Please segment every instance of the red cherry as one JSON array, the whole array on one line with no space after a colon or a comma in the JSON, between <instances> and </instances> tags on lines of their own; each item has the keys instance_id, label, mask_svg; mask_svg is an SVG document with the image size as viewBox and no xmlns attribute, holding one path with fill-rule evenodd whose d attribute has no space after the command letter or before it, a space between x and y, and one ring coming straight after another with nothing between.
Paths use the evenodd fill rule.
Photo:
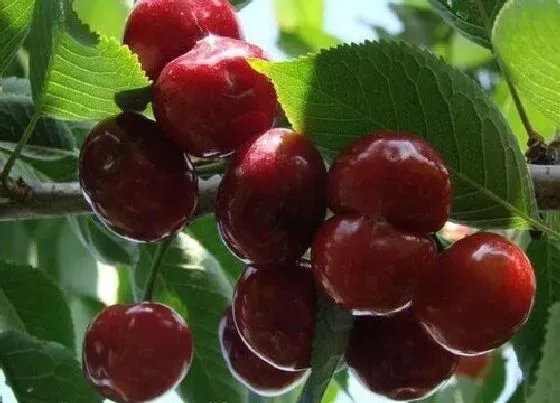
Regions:
<instances>
[{"instance_id":1,"label":"red cherry","mask_svg":"<svg viewBox=\"0 0 560 403\"><path fill-rule=\"evenodd\" d=\"M456 372L457 375L473 380L482 380L487 374L492 364L493 358L492 354L488 353L474 356L463 356L460 360Z\"/></svg>"},{"instance_id":2,"label":"red cherry","mask_svg":"<svg viewBox=\"0 0 560 403\"><path fill-rule=\"evenodd\" d=\"M264 360L278 368L289 371L302 370L310 367L310 361L316 313L316 297L311 270L308 266L300 263L281 266L248 266L237 285L233 300L233 315L241 337L250 348Z\"/></svg>"},{"instance_id":3,"label":"red cherry","mask_svg":"<svg viewBox=\"0 0 560 403\"><path fill-rule=\"evenodd\" d=\"M196 174L189 159L169 141L156 123L142 116L130 112L102 121L94 128L86 139L81 151L79 166L80 183L85 196L100 219L110 228L120 235L136 241L152 241L167 237L181 229L193 214L198 201L198 187Z\"/></svg>"},{"instance_id":4,"label":"red cherry","mask_svg":"<svg viewBox=\"0 0 560 403\"><path fill-rule=\"evenodd\" d=\"M343 213L354 212L383 217L395 227L412 232L435 232L442 228L449 217L452 199L451 184L448 172L440 155L431 145L421 138L412 134L388 131L375 133L361 138L354 142L337 157L331 167L329 174L327 191L329 206L335 213Z\"/></svg>"},{"instance_id":5,"label":"red cherry","mask_svg":"<svg viewBox=\"0 0 560 403\"><path fill-rule=\"evenodd\" d=\"M228 0L138 0L126 23L123 42L129 46L139 57L140 62L150 79L156 80L166 64L192 49L196 42L210 33L238 39L242 39L241 29L234 9Z\"/></svg>"},{"instance_id":6,"label":"red cherry","mask_svg":"<svg viewBox=\"0 0 560 403\"><path fill-rule=\"evenodd\" d=\"M148 401L160 396L172 389L183 379L189 370L193 354L193 342L190 329L181 316L168 306L155 303L143 303L131 305L114 305L103 310L92 322L87 329L83 343L83 368L86 378L95 389L103 396L120 403Z\"/></svg>"},{"instance_id":7,"label":"red cherry","mask_svg":"<svg viewBox=\"0 0 560 403\"><path fill-rule=\"evenodd\" d=\"M402 232L393 228L383 221L376 221L365 216L354 215L333 216L321 228L314 239L311 251L312 266L317 286L335 303L344 309L351 311L355 314L375 314L384 315L401 310L410 304L415 286L423 275L431 270L436 261L437 249L433 241L427 236Z\"/></svg>"},{"instance_id":8,"label":"red cherry","mask_svg":"<svg viewBox=\"0 0 560 403\"><path fill-rule=\"evenodd\" d=\"M246 59L251 58L266 59L264 52L258 47L238 40L211 35L198 42L191 51L178 58L167 65L156 82L153 101L155 117L175 143L187 153L200 157L212 157L230 154L245 141L271 128L275 119L277 108L277 99L273 85L265 76L252 69Z\"/></svg>"},{"instance_id":9,"label":"red cherry","mask_svg":"<svg viewBox=\"0 0 560 403\"><path fill-rule=\"evenodd\" d=\"M232 314L231 309L228 309L221 319L219 327L219 335L222 352L224 359L233 375L248 388L259 395L264 396L279 396L294 388L297 384L301 382L306 375L307 371L283 371L271 365L264 361L257 355L251 351L241 338L235 325Z\"/></svg>"},{"instance_id":10,"label":"red cherry","mask_svg":"<svg viewBox=\"0 0 560 403\"><path fill-rule=\"evenodd\" d=\"M483 353L498 347L510 339L527 320L533 304L536 286L536 279L530 262L524 252L517 246L497 234L479 232L456 242L440 256L436 268L419 286L413 300L414 311L429 333L444 347L458 354L470 355Z\"/></svg>"},{"instance_id":11,"label":"red cherry","mask_svg":"<svg viewBox=\"0 0 560 403\"><path fill-rule=\"evenodd\" d=\"M406 310L395 315L384 317L358 317L350 334L346 357L348 365L353 373L363 385L372 391L394 400L414 400L426 397L432 393L446 380L452 376L457 365L459 357L447 351L432 340L410 312Z\"/></svg>"},{"instance_id":12,"label":"red cherry","mask_svg":"<svg viewBox=\"0 0 560 403\"><path fill-rule=\"evenodd\" d=\"M285 129L272 129L262 135L244 144L234 156L222 181L217 196L216 213L222 238L231 251L244 261L262 264L270 264L282 262L292 262L301 257L309 246L316 231L324 220L326 209L325 191L326 171L320 154L308 138Z\"/></svg>"}]
</instances>

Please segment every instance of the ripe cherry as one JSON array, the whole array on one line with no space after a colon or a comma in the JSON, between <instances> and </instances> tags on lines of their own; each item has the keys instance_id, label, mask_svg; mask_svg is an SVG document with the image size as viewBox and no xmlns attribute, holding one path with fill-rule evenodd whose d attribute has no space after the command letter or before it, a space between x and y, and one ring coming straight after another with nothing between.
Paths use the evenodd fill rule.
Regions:
<instances>
[{"instance_id":1,"label":"ripe cherry","mask_svg":"<svg viewBox=\"0 0 560 403\"><path fill-rule=\"evenodd\" d=\"M256 266L248 266L237 285L233 300L233 314L236 325L242 338L249 347L264 360L278 368L290 371L306 369L310 367L310 361L316 312L316 297L312 274L308 265L291 263L286 265Z\"/></svg>"},{"instance_id":2,"label":"ripe cherry","mask_svg":"<svg viewBox=\"0 0 560 403\"><path fill-rule=\"evenodd\" d=\"M413 300L414 311L429 333L444 347L458 354L471 355L483 353L498 347L510 339L526 321L531 310L535 294L536 280L531 264L524 252L517 246L506 239L496 234L480 232L456 242L439 257L436 267L419 286Z\"/></svg>"},{"instance_id":3,"label":"ripe cherry","mask_svg":"<svg viewBox=\"0 0 560 403\"><path fill-rule=\"evenodd\" d=\"M241 338L235 325L231 311L229 308L221 319L219 327L219 335L222 353L225 360L234 377L241 382L251 390L261 396L279 396L294 388L306 375L307 371L287 371L281 370L273 366L262 360L259 356L252 352Z\"/></svg>"},{"instance_id":4,"label":"ripe cherry","mask_svg":"<svg viewBox=\"0 0 560 403\"><path fill-rule=\"evenodd\" d=\"M114 305L103 310L92 322L87 329L83 343L83 368L86 378L102 396L121 403L148 401L160 396L175 387L185 376L189 370L193 354L193 341L191 331L181 316L168 306L156 303L142 303L131 305Z\"/></svg>"},{"instance_id":5,"label":"ripe cherry","mask_svg":"<svg viewBox=\"0 0 560 403\"><path fill-rule=\"evenodd\" d=\"M139 57L140 62L150 79L156 80L166 64L192 49L195 43L210 33L238 39L243 38L235 10L228 0L138 0L126 23L123 42L129 46Z\"/></svg>"},{"instance_id":6,"label":"ripe cherry","mask_svg":"<svg viewBox=\"0 0 560 403\"><path fill-rule=\"evenodd\" d=\"M372 391L394 400L412 400L424 398L435 391L443 382L452 376L457 365L459 357L447 351L432 340L410 312L408 309L392 316L382 317L359 317L356 321L350 335L346 358L349 367L363 385Z\"/></svg>"},{"instance_id":7,"label":"ripe cherry","mask_svg":"<svg viewBox=\"0 0 560 403\"><path fill-rule=\"evenodd\" d=\"M480 380L484 379L492 365L493 357L491 353L487 353L479 355L471 356L462 356L459 362L458 366L456 370L456 375L473 380L473 381Z\"/></svg>"},{"instance_id":8,"label":"ripe cherry","mask_svg":"<svg viewBox=\"0 0 560 403\"><path fill-rule=\"evenodd\" d=\"M320 154L309 139L304 136L285 129L273 129L245 143L234 156L221 183L217 198L216 213L222 238L231 251L244 261L260 264L292 262L301 257L309 246L316 231L324 220L326 209L325 191L326 171Z\"/></svg>"},{"instance_id":9,"label":"ripe cherry","mask_svg":"<svg viewBox=\"0 0 560 403\"><path fill-rule=\"evenodd\" d=\"M196 174L187 156L174 147L154 121L133 113L125 113L100 122L87 137L81 151L79 166L80 183L83 193L100 219L110 228L120 235L136 241L152 241L167 237L181 229L193 214L198 201L198 187Z\"/></svg>"},{"instance_id":10,"label":"ripe cherry","mask_svg":"<svg viewBox=\"0 0 560 403\"><path fill-rule=\"evenodd\" d=\"M186 152L197 157L212 157L230 154L245 141L271 128L275 120L277 108L277 99L273 85L265 76L252 69L246 59L250 58L267 59L264 53L259 47L238 40L211 35L198 42L191 51L176 59L167 65L156 82L153 101L155 117L173 141Z\"/></svg>"},{"instance_id":11,"label":"ripe cherry","mask_svg":"<svg viewBox=\"0 0 560 403\"><path fill-rule=\"evenodd\" d=\"M362 137L353 143L336 158L330 169L327 194L330 207L336 214L354 212L383 217L394 226L403 230L414 232L435 232L442 228L449 216L452 199L450 178L441 156L431 145L421 138L412 134L388 131L376 133Z\"/></svg>"},{"instance_id":12,"label":"ripe cherry","mask_svg":"<svg viewBox=\"0 0 560 403\"><path fill-rule=\"evenodd\" d=\"M416 285L422 276L433 268L437 255L436 244L427 236L403 232L395 229L383 221L377 221L369 217L357 215L336 215L328 220L317 233L312 245L311 256L314 275L317 286L335 303L344 309L351 311L355 314L375 314L384 315L401 310L409 305Z\"/></svg>"}]
</instances>

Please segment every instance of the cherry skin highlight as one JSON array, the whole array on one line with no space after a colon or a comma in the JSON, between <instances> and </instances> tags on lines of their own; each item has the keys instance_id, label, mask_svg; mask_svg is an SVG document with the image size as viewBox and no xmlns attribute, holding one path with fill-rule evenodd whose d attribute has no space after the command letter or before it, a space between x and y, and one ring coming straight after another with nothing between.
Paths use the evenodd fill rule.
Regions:
<instances>
[{"instance_id":1,"label":"cherry skin highlight","mask_svg":"<svg viewBox=\"0 0 560 403\"><path fill-rule=\"evenodd\" d=\"M536 288L536 278L530 262L524 252L516 245L496 234L480 232L456 242L439 257L435 270L421 282L413 299L413 308L420 321L436 341L449 350L458 354L471 355L483 353L496 348L508 341L527 320L533 304Z\"/></svg>"},{"instance_id":2,"label":"cherry skin highlight","mask_svg":"<svg viewBox=\"0 0 560 403\"><path fill-rule=\"evenodd\" d=\"M83 369L87 380L102 396L120 403L150 401L172 389L185 377L190 368L193 355L193 341L191 331L183 319L170 307L156 303L142 303L131 305L114 305L103 310L91 323L86 332L83 343Z\"/></svg>"},{"instance_id":3,"label":"cherry skin highlight","mask_svg":"<svg viewBox=\"0 0 560 403\"><path fill-rule=\"evenodd\" d=\"M277 368L289 371L295 371L309 368L316 315L316 297L312 274L309 266L301 263L292 263L281 266L248 266L238 283L233 298L233 316L240 335L246 344L261 358Z\"/></svg>"},{"instance_id":4,"label":"cherry skin highlight","mask_svg":"<svg viewBox=\"0 0 560 403\"><path fill-rule=\"evenodd\" d=\"M252 352L239 335L232 316L231 309L228 309L221 319L219 327L219 335L221 348L224 359L227 363L230 370L234 377L241 382L248 388L259 395L272 397L281 395L291 390L305 378L307 371L283 371L273 366L262 360L259 356Z\"/></svg>"},{"instance_id":5,"label":"cherry skin highlight","mask_svg":"<svg viewBox=\"0 0 560 403\"><path fill-rule=\"evenodd\" d=\"M358 317L351 332L346 354L346 359L349 367L361 383L370 390L393 400L414 400L424 398L431 394L444 382L452 376L457 365L459 357L449 352L440 346L428 335L407 309L392 316L382 317Z\"/></svg>"},{"instance_id":6,"label":"cherry skin highlight","mask_svg":"<svg viewBox=\"0 0 560 403\"><path fill-rule=\"evenodd\" d=\"M409 232L435 232L441 229L449 217L452 199L451 184L449 174L439 153L422 138L408 133L388 131L375 133L360 138L344 150L335 160L330 169L327 192L329 205L332 211L338 214L352 212L382 217L395 227Z\"/></svg>"},{"instance_id":7,"label":"cherry skin highlight","mask_svg":"<svg viewBox=\"0 0 560 403\"><path fill-rule=\"evenodd\" d=\"M246 58L267 59L263 51L257 46L238 40L210 35L198 42L191 51L169 63L164 69L155 85L153 103L155 117L173 141L187 153L199 157L212 157L228 155L238 148L243 142L267 130L273 126L277 110L277 99L273 85L265 76L252 69Z\"/></svg>"},{"instance_id":8,"label":"cherry skin highlight","mask_svg":"<svg viewBox=\"0 0 560 403\"><path fill-rule=\"evenodd\" d=\"M239 258L248 262L259 264L269 264L295 261L303 255L311 243L314 235L324 219L326 211L325 185L326 181L326 170L320 154L307 137L285 129L273 129L245 143L233 157L220 185L217 197L216 214L222 238L231 251Z\"/></svg>"},{"instance_id":9,"label":"cherry skin highlight","mask_svg":"<svg viewBox=\"0 0 560 403\"><path fill-rule=\"evenodd\" d=\"M108 227L121 236L137 241L153 241L167 237L181 229L194 213L198 200L198 186L196 173L189 159L169 141L156 123L142 116L132 113L126 113L101 121L87 137L81 150L79 165L80 183L83 193L97 215Z\"/></svg>"},{"instance_id":10,"label":"cherry skin highlight","mask_svg":"<svg viewBox=\"0 0 560 403\"><path fill-rule=\"evenodd\" d=\"M414 290L421 277L433 269L437 255L436 245L428 236L406 233L393 228L385 222L358 215L336 215L328 220L321 228L314 239L311 250L312 265L316 284L334 303L356 315L365 314L386 315L403 309L410 305Z\"/></svg>"},{"instance_id":11,"label":"cherry skin highlight","mask_svg":"<svg viewBox=\"0 0 560 403\"><path fill-rule=\"evenodd\" d=\"M130 47L133 52L137 54L144 69L151 80L156 80L166 64L192 49L196 42L210 33L238 39L242 39L241 29L234 9L228 0L138 0L126 22L123 42Z\"/></svg>"}]
</instances>

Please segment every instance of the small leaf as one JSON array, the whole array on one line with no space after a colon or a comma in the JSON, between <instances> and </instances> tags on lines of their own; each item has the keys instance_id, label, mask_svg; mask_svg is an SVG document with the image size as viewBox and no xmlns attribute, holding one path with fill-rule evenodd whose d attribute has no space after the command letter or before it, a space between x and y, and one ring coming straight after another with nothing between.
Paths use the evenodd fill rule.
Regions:
<instances>
[{"instance_id":1,"label":"small leaf","mask_svg":"<svg viewBox=\"0 0 560 403\"><path fill-rule=\"evenodd\" d=\"M0 29L0 76L4 74L5 70L13 59L26 36L31 18L35 0L0 0L0 18L1 22Z\"/></svg>"},{"instance_id":2,"label":"small leaf","mask_svg":"<svg viewBox=\"0 0 560 403\"><path fill-rule=\"evenodd\" d=\"M320 403L327 388L338 367L343 362L349 335L354 320L351 314L342 310L328 302L324 297L320 296L318 300L318 314L314 336L312 362L312 370L310 375L299 398L298 403Z\"/></svg>"},{"instance_id":3,"label":"small leaf","mask_svg":"<svg viewBox=\"0 0 560 403\"><path fill-rule=\"evenodd\" d=\"M72 353L61 345L51 342L42 342L28 335L15 332L8 332L0 335L0 364L5 374L7 381L19 403L60 402L101 403L101 400L94 391L86 382L80 365L75 359Z\"/></svg>"},{"instance_id":4,"label":"small leaf","mask_svg":"<svg viewBox=\"0 0 560 403\"><path fill-rule=\"evenodd\" d=\"M557 359L560 354L560 303L556 303L550 308L548 322L546 328L546 335L542 358L538 368L536 381L533 392L527 400L527 403L555 403L560 401L560 385L558 382L560 375L560 360Z\"/></svg>"},{"instance_id":5,"label":"small leaf","mask_svg":"<svg viewBox=\"0 0 560 403\"><path fill-rule=\"evenodd\" d=\"M510 0L498 16L493 32L493 43L496 51L508 70L519 89L545 114L560 125L560 39L558 33L560 29L560 3L556 0Z\"/></svg>"},{"instance_id":6,"label":"small leaf","mask_svg":"<svg viewBox=\"0 0 560 403\"><path fill-rule=\"evenodd\" d=\"M506 0L428 0L429 2L442 17L444 20L455 28L470 40L483 46L488 48L492 47L489 31L501 8L506 2ZM481 14L481 5L484 10L484 14ZM491 27L486 27L488 22Z\"/></svg>"},{"instance_id":7,"label":"small leaf","mask_svg":"<svg viewBox=\"0 0 560 403\"><path fill-rule=\"evenodd\" d=\"M467 76L426 52L402 43L393 42L367 43L359 45L346 45L293 61L274 63L254 60L251 64L274 82L282 106L295 129L309 136L328 159L333 158L347 145L361 136L379 130L400 130L413 132L425 138L441 152L452 174L454 198L451 219L477 228L526 228L531 225L538 226L536 202L526 163L517 145L516 140L500 112L480 87Z\"/></svg>"}]
</instances>

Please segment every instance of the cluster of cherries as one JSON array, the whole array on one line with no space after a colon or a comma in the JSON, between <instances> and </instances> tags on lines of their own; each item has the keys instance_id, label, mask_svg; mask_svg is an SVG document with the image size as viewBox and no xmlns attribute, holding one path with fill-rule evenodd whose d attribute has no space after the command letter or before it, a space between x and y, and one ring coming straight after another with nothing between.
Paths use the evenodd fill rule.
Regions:
<instances>
[{"instance_id":1,"label":"cluster of cherries","mask_svg":"<svg viewBox=\"0 0 560 403\"><path fill-rule=\"evenodd\" d=\"M440 255L433 236L448 220L452 201L450 176L438 152L422 138L409 133L387 131L368 134L348 146L333 162L328 173L322 157L308 137L288 129L272 128L278 111L273 84L251 68L246 58L267 58L260 48L242 41L235 12L227 0L138 0L127 22L124 41L136 53L150 78L155 81L153 99L155 121L129 111L99 123L87 137L80 155L80 182L85 196L99 218L116 233L133 241L150 242L170 237L185 226L196 211L198 200L198 177L190 158L231 156L217 194L215 213L224 244L247 265L236 287L232 303L218 324L222 353L233 375L256 393L271 396L284 393L305 378L309 370L319 294L357 316L346 354L346 363L370 390L398 400L424 398L454 373L460 355L478 355L493 349L507 341L528 318L535 292L535 276L523 250L498 235L481 232L459 241ZM193 355L193 339L188 325L171 307L146 301L140 304L108 306L89 326L84 339L83 360L85 377L104 396L118 402L146 402L173 388L188 373ZM310 260L304 257L311 246ZM334 213L326 222L327 211Z\"/></svg>"}]
</instances>

